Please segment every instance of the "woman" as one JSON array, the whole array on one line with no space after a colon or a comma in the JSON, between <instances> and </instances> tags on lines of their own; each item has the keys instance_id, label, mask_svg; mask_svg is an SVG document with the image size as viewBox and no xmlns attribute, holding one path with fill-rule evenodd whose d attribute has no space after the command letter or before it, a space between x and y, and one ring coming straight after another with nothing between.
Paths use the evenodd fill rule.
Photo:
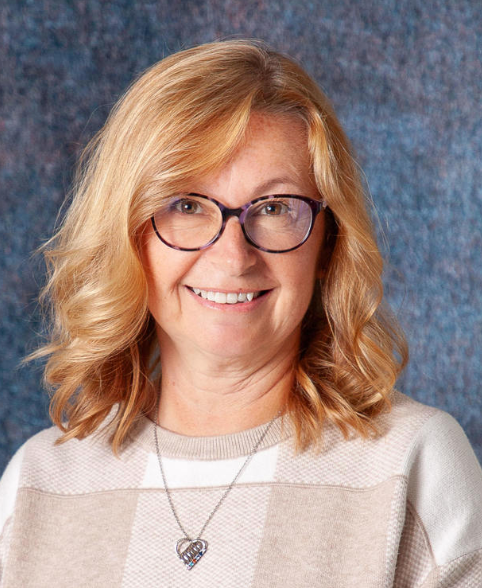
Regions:
<instances>
[{"instance_id":1,"label":"woman","mask_svg":"<svg viewBox=\"0 0 482 588\"><path fill-rule=\"evenodd\" d=\"M404 339L392 316L382 305L381 262L349 145L323 93L297 64L255 41L232 41L205 45L173 55L152 67L126 93L84 155L70 211L46 250L51 275L43 295L54 311L51 341L35 355L49 355L45 380L55 389L50 406L54 426L30 439L14 457L2 479L2 587L125 586L270 586L310 587L387 586L408 587L477 586L482 577L482 472L463 432L449 415L411 400L392 389L407 357Z\"/></svg>"}]
</instances>

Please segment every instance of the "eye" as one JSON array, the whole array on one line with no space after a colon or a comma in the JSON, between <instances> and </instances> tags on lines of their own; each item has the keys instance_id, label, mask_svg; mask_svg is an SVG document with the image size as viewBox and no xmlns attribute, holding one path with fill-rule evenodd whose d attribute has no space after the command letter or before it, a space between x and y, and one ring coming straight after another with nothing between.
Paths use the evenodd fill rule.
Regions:
<instances>
[{"instance_id":1,"label":"eye","mask_svg":"<svg viewBox=\"0 0 482 588\"><path fill-rule=\"evenodd\" d=\"M171 202L170 206L171 210L174 210L183 214L190 215L198 214L203 212L201 204L197 201L193 199L185 198L181 198Z\"/></svg>"},{"instance_id":2,"label":"eye","mask_svg":"<svg viewBox=\"0 0 482 588\"><path fill-rule=\"evenodd\" d=\"M258 214L266 215L271 216L278 216L289 213L290 207L285 202L281 201L269 201L260 208Z\"/></svg>"}]
</instances>

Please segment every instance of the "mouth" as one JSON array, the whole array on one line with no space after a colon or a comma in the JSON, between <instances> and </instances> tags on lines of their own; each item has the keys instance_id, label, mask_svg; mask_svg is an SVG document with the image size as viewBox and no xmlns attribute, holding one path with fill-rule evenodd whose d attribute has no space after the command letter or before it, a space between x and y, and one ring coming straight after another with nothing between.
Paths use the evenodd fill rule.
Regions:
<instances>
[{"instance_id":1,"label":"mouth","mask_svg":"<svg viewBox=\"0 0 482 588\"><path fill-rule=\"evenodd\" d=\"M191 287L187 286L193 293L202 298L219 304L230 304L247 303L267 293L269 290L264 290L248 292L225 292L205 290L195 287Z\"/></svg>"}]
</instances>

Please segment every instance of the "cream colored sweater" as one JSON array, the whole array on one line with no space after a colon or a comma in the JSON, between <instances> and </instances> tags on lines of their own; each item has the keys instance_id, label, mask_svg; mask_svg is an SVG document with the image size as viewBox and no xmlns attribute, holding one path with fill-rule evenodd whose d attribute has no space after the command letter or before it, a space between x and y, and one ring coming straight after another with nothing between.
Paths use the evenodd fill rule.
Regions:
<instances>
[{"instance_id":1,"label":"cream colored sweater","mask_svg":"<svg viewBox=\"0 0 482 588\"><path fill-rule=\"evenodd\" d=\"M451 416L396 393L392 412L378 419L384 434L376 440L344 439L333 425L326 426L324 450L317 454L311 450L295 457L288 428L276 419L262 445L204 531L209 550L190 571L175 554L175 543L182 535L168 506L155 451L152 422L145 418L138 425L119 459L114 457L104 435L52 446L60 431L52 427L32 437L13 457L0 483L0 587L5 588L162 588L166 587L201 588L314 588L389 588L482 588L482 471L464 433ZM166 476L179 517L189 532L195 537L265 427L220 437L188 438L158 428Z\"/></svg>"}]
</instances>

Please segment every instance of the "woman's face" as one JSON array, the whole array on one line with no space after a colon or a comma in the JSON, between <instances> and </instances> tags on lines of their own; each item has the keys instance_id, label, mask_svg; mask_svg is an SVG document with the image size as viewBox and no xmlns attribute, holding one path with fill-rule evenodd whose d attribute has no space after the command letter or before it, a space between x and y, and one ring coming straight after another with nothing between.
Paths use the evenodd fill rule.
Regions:
<instances>
[{"instance_id":1,"label":"woman's face","mask_svg":"<svg viewBox=\"0 0 482 588\"><path fill-rule=\"evenodd\" d=\"M278 254L263 252L250 245L245 239L237 218L230 218L221 237L211 246L201 251L188 252L175 250L162 243L148 225L143 244L143 257L148 283L148 305L157 323L161 353L174 349L182 353L198 351L227 359L255 358L260 361L269 360L283 350L291 349L296 352L299 340L301 322L311 300L324 234L324 220L322 212L317 217L313 231L307 242L294 251ZM256 114L251 117L246 138L230 162L215 173L207 174L188 184L183 191L206 195L231 208L237 208L259 196L275 194L296 194L316 199L320 198L311 178L305 131L301 122L294 118ZM229 303L239 293L241 299L253 297L252 301Z\"/></svg>"}]
</instances>

